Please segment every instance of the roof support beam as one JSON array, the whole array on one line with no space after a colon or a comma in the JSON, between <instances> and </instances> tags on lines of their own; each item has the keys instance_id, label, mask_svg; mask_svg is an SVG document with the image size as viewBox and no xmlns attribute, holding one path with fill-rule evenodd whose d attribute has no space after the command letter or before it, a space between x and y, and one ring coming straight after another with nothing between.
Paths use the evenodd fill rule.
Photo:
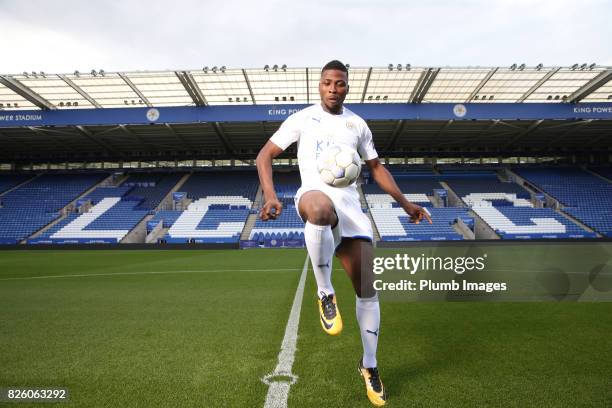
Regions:
<instances>
[{"instance_id":1,"label":"roof support beam","mask_svg":"<svg viewBox=\"0 0 612 408\"><path fill-rule=\"evenodd\" d=\"M371 66L368 70L364 86L363 93L362 91L361 103L363 103L365 99L372 71L372 67Z\"/></svg>"},{"instance_id":2,"label":"roof support beam","mask_svg":"<svg viewBox=\"0 0 612 408\"><path fill-rule=\"evenodd\" d=\"M607 69L598 75L579 89L570 94L566 102L572 103L576 103L580 101L604 85L612 79L612 69Z\"/></svg>"},{"instance_id":3,"label":"roof support beam","mask_svg":"<svg viewBox=\"0 0 612 408\"><path fill-rule=\"evenodd\" d=\"M14 137L11 135L4 133L0 130L0 141L3 139L9 141L17 147L24 147L24 146L28 148L28 150L34 150L36 149L27 142L28 141L22 140L18 140ZM7 153L6 151L2 151L2 153Z\"/></svg>"},{"instance_id":4,"label":"roof support beam","mask_svg":"<svg viewBox=\"0 0 612 408\"><path fill-rule=\"evenodd\" d=\"M59 79L60 78L67 84L82 96L88 101L96 108L104 108L96 101L87 93L80 87L77 85L65 75L63 74L58 74Z\"/></svg>"},{"instance_id":5,"label":"roof support beam","mask_svg":"<svg viewBox=\"0 0 612 408\"><path fill-rule=\"evenodd\" d=\"M504 122L498 119L494 119L496 120L492 120L492 121L488 127L484 130L479 133L482 134L483 134L490 131L491 130L500 123L506 124Z\"/></svg>"},{"instance_id":6,"label":"roof support beam","mask_svg":"<svg viewBox=\"0 0 612 408\"><path fill-rule=\"evenodd\" d=\"M460 136L452 139L451 141L438 143L435 147L441 146L445 146L454 145L458 144L466 146L472 146L475 141L482 137L482 135L486 134L486 130L484 130L479 133L473 135L461 137ZM489 135L492 137L499 138L499 137L516 135L516 132L511 132L505 131L507 132L498 133L494 135ZM488 127L492 129L495 125L495 122Z\"/></svg>"},{"instance_id":7,"label":"roof support beam","mask_svg":"<svg viewBox=\"0 0 612 408\"><path fill-rule=\"evenodd\" d=\"M254 94L252 90L251 84L245 69L242 69L242 72L247 86L251 97L252 103L254 106L256 103L256 102Z\"/></svg>"},{"instance_id":8,"label":"roof support beam","mask_svg":"<svg viewBox=\"0 0 612 408\"><path fill-rule=\"evenodd\" d=\"M31 126L27 128L38 133L46 133L59 135L61 136L74 137L74 133L69 132L51 128L39 127L35 127Z\"/></svg>"},{"instance_id":9,"label":"roof support beam","mask_svg":"<svg viewBox=\"0 0 612 408\"><path fill-rule=\"evenodd\" d=\"M499 124L507 125L509 125L504 122L498 119L494 119L496 120L492 120L490 124L484 129L480 130L479 132L472 135L468 138L464 140L469 143L475 141L479 138L488 133L495 127ZM511 127L519 129L517 128L519 127L512 126ZM496 136L500 136L499 133L498 135L494 135Z\"/></svg>"},{"instance_id":10,"label":"roof support beam","mask_svg":"<svg viewBox=\"0 0 612 408\"><path fill-rule=\"evenodd\" d=\"M556 73L560 70L560 66L550 71L543 77L539 80L528 90L515 102L520 103L524 101L538 89Z\"/></svg>"},{"instance_id":11,"label":"roof support beam","mask_svg":"<svg viewBox=\"0 0 612 408\"><path fill-rule=\"evenodd\" d=\"M236 150L232 143L227 136L223 130L219 122L218 122L211 123L212 126L219 139L224 146L227 154L235 155Z\"/></svg>"},{"instance_id":12,"label":"roof support beam","mask_svg":"<svg viewBox=\"0 0 612 408\"><path fill-rule=\"evenodd\" d=\"M574 134L576 130L581 128L591 123L594 119L585 120L573 122L573 126L568 129L556 138L548 143L548 148L553 147L559 147L566 138Z\"/></svg>"},{"instance_id":13,"label":"roof support beam","mask_svg":"<svg viewBox=\"0 0 612 408\"><path fill-rule=\"evenodd\" d=\"M46 110L53 110L57 108L50 102L34 91L17 80L9 76L4 75L0 75L0 82L5 86L10 89L41 109Z\"/></svg>"},{"instance_id":14,"label":"roof support beam","mask_svg":"<svg viewBox=\"0 0 612 408\"><path fill-rule=\"evenodd\" d=\"M452 119L450 120L448 120L445 124L440 130L440 131L437 136L438 137L439 137L446 133L448 129L452 124L455 121Z\"/></svg>"},{"instance_id":15,"label":"roof support beam","mask_svg":"<svg viewBox=\"0 0 612 408\"><path fill-rule=\"evenodd\" d=\"M154 151L153 144L146 142L137 134L130 129L125 125L119 125L119 129L125 134L137 140L143 150L152 151Z\"/></svg>"},{"instance_id":16,"label":"roof support beam","mask_svg":"<svg viewBox=\"0 0 612 408\"><path fill-rule=\"evenodd\" d=\"M191 148L184 138L176 132L176 131L170 124L166 123L165 122L165 126L169 131L183 146L186 150L190 150Z\"/></svg>"},{"instance_id":17,"label":"roof support beam","mask_svg":"<svg viewBox=\"0 0 612 408\"><path fill-rule=\"evenodd\" d=\"M118 74L121 78L138 96L148 107L152 107L153 106L150 102L144 95L127 76L123 73L118 73Z\"/></svg>"},{"instance_id":18,"label":"roof support beam","mask_svg":"<svg viewBox=\"0 0 612 408\"><path fill-rule=\"evenodd\" d=\"M588 146L592 146L596 144L601 140L609 137L612 142L612 135L609 134L605 132L603 134L592 139L585 145ZM608 147L610 144L611 143L608 143Z\"/></svg>"},{"instance_id":19,"label":"roof support beam","mask_svg":"<svg viewBox=\"0 0 612 408\"><path fill-rule=\"evenodd\" d=\"M428 68L427 70L423 71L409 99L408 103L421 103L439 72L441 68Z\"/></svg>"},{"instance_id":20,"label":"roof support beam","mask_svg":"<svg viewBox=\"0 0 612 408\"><path fill-rule=\"evenodd\" d=\"M0 132L0 136L6 137L10 140L14 141L19 144L23 147L25 147L31 152L38 150L40 150L40 146L33 144L29 141L22 137L20 137L16 135L11 135L4 132Z\"/></svg>"},{"instance_id":21,"label":"roof support beam","mask_svg":"<svg viewBox=\"0 0 612 408\"><path fill-rule=\"evenodd\" d=\"M567 120L562 123L546 126L545 130L558 129L563 128L574 127L582 123L581 121L571 120Z\"/></svg>"},{"instance_id":22,"label":"roof support beam","mask_svg":"<svg viewBox=\"0 0 612 408\"><path fill-rule=\"evenodd\" d=\"M395 146L397 140L399 136L402 132L405 126L406 121L404 120L399 120L394 129L390 140L384 150L384 154L386 154L390 153Z\"/></svg>"},{"instance_id":23,"label":"roof support beam","mask_svg":"<svg viewBox=\"0 0 612 408\"><path fill-rule=\"evenodd\" d=\"M492 69L491 69L483 79L472 92L469 96L465 101L465 103L468 103L472 101L476 95L477 95L499 68L497 67Z\"/></svg>"},{"instance_id":24,"label":"roof support beam","mask_svg":"<svg viewBox=\"0 0 612 408\"><path fill-rule=\"evenodd\" d=\"M104 130L100 131L96 133L96 136L101 136L105 134L113 132L113 131L120 130L120 125L112 127L110 127Z\"/></svg>"},{"instance_id":25,"label":"roof support beam","mask_svg":"<svg viewBox=\"0 0 612 408\"><path fill-rule=\"evenodd\" d=\"M508 148L518 141L518 140L532 132L544 122L544 120L537 120L533 122L532 122L529 126L513 138L502 147L503 149L507 149Z\"/></svg>"},{"instance_id":26,"label":"roof support beam","mask_svg":"<svg viewBox=\"0 0 612 408\"><path fill-rule=\"evenodd\" d=\"M45 139L51 141L59 150L64 149L67 147L74 151L74 147L73 145L63 141L59 141L53 136L57 134L62 136L75 137L72 135L57 131L48 131L47 129L29 126L26 128L37 134L45 137Z\"/></svg>"},{"instance_id":27,"label":"roof support beam","mask_svg":"<svg viewBox=\"0 0 612 408\"><path fill-rule=\"evenodd\" d=\"M438 142L434 147L438 146L442 144L443 144L440 140L440 139L448 130L454 121L453 119L449 120L442 126L442 127L436 136L436 138Z\"/></svg>"},{"instance_id":28,"label":"roof support beam","mask_svg":"<svg viewBox=\"0 0 612 408\"><path fill-rule=\"evenodd\" d=\"M524 129L524 128L519 126L508 123L502 120L495 120L495 124L500 124L507 127L519 130L519 131Z\"/></svg>"},{"instance_id":29,"label":"roof support beam","mask_svg":"<svg viewBox=\"0 0 612 408\"><path fill-rule=\"evenodd\" d=\"M196 106L206 106L208 105L207 101L193 77L188 71L177 71L175 73L183 86L188 93L192 99Z\"/></svg>"},{"instance_id":30,"label":"roof support beam","mask_svg":"<svg viewBox=\"0 0 612 408\"><path fill-rule=\"evenodd\" d=\"M101 147L109 154L114 156L125 157L125 154L116 150L111 146L105 142L96 138L94 134L88 129L83 126L78 126L74 127L79 131L79 133L85 137Z\"/></svg>"}]
</instances>

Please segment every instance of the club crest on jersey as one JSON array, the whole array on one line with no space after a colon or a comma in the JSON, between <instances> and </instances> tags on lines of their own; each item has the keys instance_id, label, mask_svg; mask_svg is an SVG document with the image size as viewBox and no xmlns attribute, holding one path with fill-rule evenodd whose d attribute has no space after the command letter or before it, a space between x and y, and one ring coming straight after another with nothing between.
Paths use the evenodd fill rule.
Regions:
<instances>
[{"instance_id":1,"label":"club crest on jersey","mask_svg":"<svg viewBox=\"0 0 612 408\"><path fill-rule=\"evenodd\" d=\"M349 130L353 130L355 127L354 123L350 121L348 121L346 122L346 126Z\"/></svg>"}]
</instances>

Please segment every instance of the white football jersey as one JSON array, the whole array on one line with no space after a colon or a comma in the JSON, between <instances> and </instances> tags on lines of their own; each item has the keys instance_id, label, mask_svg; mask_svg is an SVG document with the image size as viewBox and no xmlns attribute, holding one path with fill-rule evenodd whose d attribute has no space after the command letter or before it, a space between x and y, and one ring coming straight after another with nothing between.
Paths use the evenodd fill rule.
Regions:
<instances>
[{"instance_id":1,"label":"white football jersey","mask_svg":"<svg viewBox=\"0 0 612 408\"><path fill-rule=\"evenodd\" d=\"M363 160L370 160L378 157L373 143L371 131L363 119L344 107L342 113L336 115L326 112L319 102L293 114L284 121L279 129L270 139L276 145L284 150L294 142L298 142L297 156L303 190L316 189L326 191L328 187L320 178L317 168L317 160L322 151L331 145L346 145L357 151ZM332 187L337 190L344 190L348 193L357 194L356 183L343 188Z\"/></svg>"}]
</instances>

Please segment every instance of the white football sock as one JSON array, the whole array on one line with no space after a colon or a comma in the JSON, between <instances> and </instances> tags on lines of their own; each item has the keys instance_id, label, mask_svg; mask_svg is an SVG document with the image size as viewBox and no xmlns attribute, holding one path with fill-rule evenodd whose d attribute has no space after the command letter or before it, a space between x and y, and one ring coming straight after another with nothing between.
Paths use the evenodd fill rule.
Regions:
<instances>
[{"instance_id":1,"label":"white football sock","mask_svg":"<svg viewBox=\"0 0 612 408\"><path fill-rule=\"evenodd\" d=\"M334 290L331 282L332 260L335 248L334 239L330 225L315 225L307 221L304 230L304 236L307 249L313 268L314 273L318 288L318 294L321 298L321 291L328 295L333 294Z\"/></svg>"},{"instance_id":2,"label":"white football sock","mask_svg":"<svg viewBox=\"0 0 612 408\"><path fill-rule=\"evenodd\" d=\"M379 333L380 317L380 310L378 296L376 295L370 298L362 298L356 297L356 315L359 324L364 353L363 356L363 367L370 368L377 367L376 353Z\"/></svg>"}]
</instances>

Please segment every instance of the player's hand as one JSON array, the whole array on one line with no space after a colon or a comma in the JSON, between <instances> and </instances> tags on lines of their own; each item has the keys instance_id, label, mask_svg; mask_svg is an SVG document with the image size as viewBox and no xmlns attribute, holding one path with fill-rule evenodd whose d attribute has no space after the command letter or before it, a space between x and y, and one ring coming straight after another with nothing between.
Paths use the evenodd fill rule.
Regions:
<instances>
[{"instance_id":1,"label":"player's hand","mask_svg":"<svg viewBox=\"0 0 612 408\"><path fill-rule=\"evenodd\" d=\"M282 211L282 203L276 198L271 198L273 199L266 200L259 214L262 221L267 221L271 219L274 220L279 217Z\"/></svg>"},{"instance_id":2,"label":"player's hand","mask_svg":"<svg viewBox=\"0 0 612 408\"><path fill-rule=\"evenodd\" d=\"M427 219L430 224L432 224L432 220L430 215L428 211L422 207L412 203L408 203L404 208L405 212L411 217L411 222L418 224L423 218Z\"/></svg>"}]
</instances>

